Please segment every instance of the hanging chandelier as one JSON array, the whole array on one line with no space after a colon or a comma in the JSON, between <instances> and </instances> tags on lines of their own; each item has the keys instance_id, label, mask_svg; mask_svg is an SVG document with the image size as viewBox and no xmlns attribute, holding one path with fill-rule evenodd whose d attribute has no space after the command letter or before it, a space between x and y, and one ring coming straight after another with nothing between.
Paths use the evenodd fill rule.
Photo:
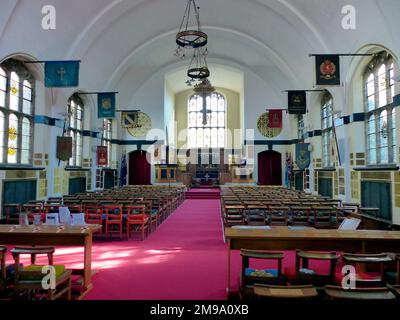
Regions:
<instances>
[{"instance_id":1,"label":"hanging chandelier","mask_svg":"<svg viewBox=\"0 0 400 320\"><path fill-rule=\"evenodd\" d=\"M200 22L199 13L200 8L196 6L195 0L188 0L184 15L180 26L179 31L176 36L176 43L178 46L175 52L175 55L182 58L185 58L187 49L191 49L202 48L206 46L208 42L208 38L207 34L202 31Z\"/></svg>"}]
</instances>

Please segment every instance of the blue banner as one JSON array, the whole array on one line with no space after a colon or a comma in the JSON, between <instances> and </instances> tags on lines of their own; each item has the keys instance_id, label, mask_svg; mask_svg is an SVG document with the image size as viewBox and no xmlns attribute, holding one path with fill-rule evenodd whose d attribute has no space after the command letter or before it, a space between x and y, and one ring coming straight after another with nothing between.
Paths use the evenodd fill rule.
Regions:
<instances>
[{"instance_id":1,"label":"blue banner","mask_svg":"<svg viewBox=\"0 0 400 320\"><path fill-rule=\"evenodd\" d=\"M299 169L300 170L304 170L309 167L309 166L311 162L311 158L309 148L310 144L308 143L302 143L296 145L296 163Z\"/></svg>"},{"instance_id":2,"label":"blue banner","mask_svg":"<svg viewBox=\"0 0 400 320\"><path fill-rule=\"evenodd\" d=\"M127 166L126 155L122 155L120 169L120 179L119 183L120 187L125 186L127 182L126 180L127 176Z\"/></svg>"},{"instance_id":3,"label":"blue banner","mask_svg":"<svg viewBox=\"0 0 400 320\"><path fill-rule=\"evenodd\" d=\"M79 87L79 73L80 61L46 61L45 64L45 87L49 88L56 87Z\"/></svg>"},{"instance_id":4,"label":"blue banner","mask_svg":"<svg viewBox=\"0 0 400 320\"><path fill-rule=\"evenodd\" d=\"M115 93L98 93L98 118L115 118L115 117L116 107L115 109L116 102Z\"/></svg>"}]
</instances>

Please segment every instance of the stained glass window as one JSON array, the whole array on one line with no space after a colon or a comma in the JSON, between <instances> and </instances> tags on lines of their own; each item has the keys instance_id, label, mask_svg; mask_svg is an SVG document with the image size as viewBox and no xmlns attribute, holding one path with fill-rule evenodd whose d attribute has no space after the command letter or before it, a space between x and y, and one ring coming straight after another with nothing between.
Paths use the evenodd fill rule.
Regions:
<instances>
[{"instance_id":1,"label":"stained glass window","mask_svg":"<svg viewBox=\"0 0 400 320\"><path fill-rule=\"evenodd\" d=\"M82 157L83 143L82 139L83 121L84 114L83 107L83 102L77 94L74 94L69 100L68 104L69 124L69 129L68 133L72 138L72 156L69 161L69 166L82 166Z\"/></svg>"},{"instance_id":2,"label":"stained glass window","mask_svg":"<svg viewBox=\"0 0 400 320\"><path fill-rule=\"evenodd\" d=\"M365 75L365 108L367 113L366 130L366 142L368 164L387 164L396 162L396 133L395 110L391 105L394 95L394 63L391 55L385 55L373 59L368 65Z\"/></svg>"},{"instance_id":3,"label":"stained glass window","mask_svg":"<svg viewBox=\"0 0 400 320\"><path fill-rule=\"evenodd\" d=\"M188 137L188 148L224 148L225 144L226 100L220 93L213 93L206 97L206 124L203 124L203 118L204 114L203 109L203 98L197 94L192 96L189 100L188 105L188 126L189 130Z\"/></svg>"},{"instance_id":4,"label":"stained glass window","mask_svg":"<svg viewBox=\"0 0 400 320\"><path fill-rule=\"evenodd\" d=\"M32 163L33 131L34 102L34 81L31 74L20 61L13 59L9 59L0 64L0 163L21 164L28 165Z\"/></svg>"}]
</instances>

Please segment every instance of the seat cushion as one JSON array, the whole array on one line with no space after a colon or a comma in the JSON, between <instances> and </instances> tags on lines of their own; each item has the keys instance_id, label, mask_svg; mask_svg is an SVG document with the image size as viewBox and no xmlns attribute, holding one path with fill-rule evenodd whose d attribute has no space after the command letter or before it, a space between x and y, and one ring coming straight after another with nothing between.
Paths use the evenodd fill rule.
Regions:
<instances>
[{"instance_id":1,"label":"seat cushion","mask_svg":"<svg viewBox=\"0 0 400 320\"><path fill-rule=\"evenodd\" d=\"M46 274L40 275L36 274L28 275L30 274L26 274L22 276L21 275L21 280L42 280L43 278ZM23 270L24 271L41 272L43 267L46 267L42 265L29 265L31 266L24 267ZM64 265L53 265L54 269L55 267L56 278L59 278L65 271L66 270Z\"/></svg>"},{"instance_id":2,"label":"seat cushion","mask_svg":"<svg viewBox=\"0 0 400 320\"><path fill-rule=\"evenodd\" d=\"M274 269L268 269L260 270L256 269L246 268L245 272L245 276L247 277L251 277L270 278L274 278L278 277L278 270Z\"/></svg>"}]
</instances>

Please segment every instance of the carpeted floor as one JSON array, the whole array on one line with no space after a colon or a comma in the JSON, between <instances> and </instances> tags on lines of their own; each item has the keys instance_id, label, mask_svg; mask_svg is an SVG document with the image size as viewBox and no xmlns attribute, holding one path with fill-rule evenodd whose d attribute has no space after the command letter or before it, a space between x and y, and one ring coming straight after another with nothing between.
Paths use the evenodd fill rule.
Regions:
<instances>
[{"instance_id":1,"label":"carpeted floor","mask_svg":"<svg viewBox=\"0 0 400 320\"><path fill-rule=\"evenodd\" d=\"M143 300L226 300L227 269L227 248L223 240L219 200L190 200L185 201L160 227L156 232L143 242L134 240L128 241L95 241L93 248L93 262L92 269L99 271L93 278L94 289L85 297L90 300L99 299L124 300L128 299ZM56 248L55 264L64 264L71 268L81 268L83 259L83 248ZM241 264L239 253L232 253L232 278L233 288L237 290ZM286 252L283 264L287 274L293 274L294 266L294 252ZM327 271L329 266L319 263L315 266L311 262L311 267L315 267L319 271ZM274 267L271 263L255 263L255 268ZM9 257L9 263L13 260ZM44 262L41 258L38 262Z\"/></svg>"}]
</instances>

